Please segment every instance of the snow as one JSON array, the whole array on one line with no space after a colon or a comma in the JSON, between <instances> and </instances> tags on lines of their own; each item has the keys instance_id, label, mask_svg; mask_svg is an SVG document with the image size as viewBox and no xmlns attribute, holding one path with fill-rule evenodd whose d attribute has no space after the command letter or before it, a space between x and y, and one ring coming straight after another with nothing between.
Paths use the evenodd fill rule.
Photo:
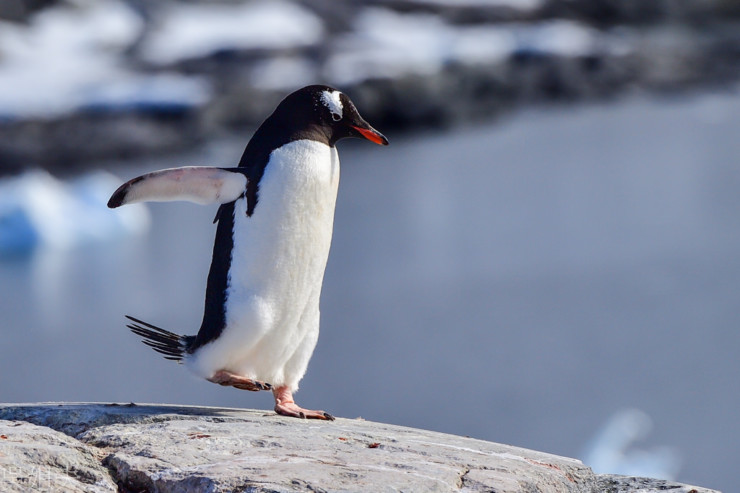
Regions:
<instances>
[{"instance_id":1,"label":"snow","mask_svg":"<svg viewBox=\"0 0 740 493\"><path fill-rule=\"evenodd\" d=\"M126 69L121 63L123 51L140 35L143 25L141 18L122 2L115 0L77 1L71 6L65 4L45 9L32 17L28 26L19 25L0 21L0 97L0 116L7 118L38 117L52 117L71 112L85 106L118 105L127 97L135 98L139 104L168 104L175 100L187 105L201 104L208 96L210 89L203 81L179 75L156 75L136 74Z\"/></svg>"},{"instance_id":2,"label":"snow","mask_svg":"<svg viewBox=\"0 0 740 493\"><path fill-rule=\"evenodd\" d=\"M530 11L541 7L545 4L544 0L413 0L414 3L441 6L447 6L455 8L468 7L500 7L523 11Z\"/></svg>"},{"instance_id":3,"label":"snow","mask_svg":"<svg viewBox=\"0 0 740 493\"><path fill-rule=\"evenodd\" d=\"M458 31L457 36L454 56L462 62L470 64L478 64L499 63L507 59L516 48L516 38L513 32L507 28L495 26L496 27L473 27Z\"/></svg>"},{"instance_id":4,"label":"snow","mask_svg":"<svg viewBox=\"0 0 740 493\"><path fill-rule=\"evenodd\" d=\"M249 81L257 89L280 90L287 92L291 92L297 88L314 83L317 79L317 69L316 64L303 57L271 57L264 60L256 62L251 66L249 73Z\"/></svg>"},{"instance_id":5,"label":"snow","mask_svg":"<svg viewBox=\"0 0 740 493\"><path fill-rule=\"evenodd\" d=\"M0 183L0 256L27 252L39 247L49 249L66 249L92 242L98 242L146 232L150 223L149 214L145 206L139 204L114 210L108 209L107 202L110 195L123 181L113 175L102 171L95 171L69 182L59 181L45 171L33 170L16 177L3 179Z\"/></svg>"},{"instance_id":6,"label":"snow","mask_svg":"<svg viewBox=\"0 0 740 493\"><path fill-rule=\"evenodd\" d=\"M593 49L597 38L595 30L572 21L564 20L557 20L519 28L519 40L522 49L528 49L539 53L567 57L577 57L589 54Z\"/></svg>"},{"instance_id":7,"label":"snow","mask_svg":"<svg viewBox=\"0 0 740 493\"><path fill-rule=\"evenodd\" d=\"M322 43L329 37L321 19L304 7L285 0L238 3L168 3L153 16L153 25L147 32L141 16L121 0L71 0L39 11L27 26L0 22L0 119L51 118L88 108L121 110L134 109L153 110L206 105L213 95L212 78L171 72L144 73L128 62L131 47L143 61L164 69L182 61L225 51L253 51L270 54L243 65L254 88L286 91L322 80L338 86L352 85L367 79L435 75L451 64L500 67L518 53L579 58L598 49L622 53L632 50L619 35L600 36L591 28L567 20L458 26L430 13L402 13L378 7L363 8L355 18L351 31L332 37L324 65L301 54L300 49ZM509 5L519 8L537 8L542 0L464 0L467 5ZM427 0L431 2L455 4L454 0Z\"/></svg>"},{"instance_id":8,"label":"snow","mask_svg":"<svg viewBox=\"0 0 740 493\"><path fill-rule=\"evenodd\" d=\"M309 46L321 41L325 35L322 21L308 10L295 4L282 1L266 2L250 2L242 4L178 4L165 13L157 30L145 39L142 48L142 59L154 64L167 65L183 60L203 57L222 50L281 49Z\"/></svg>"},{"instance_id":9,"label":"snow","mask_svg":"<svg viewBox=\"0 0 740 493\"><path fill-rule=\"evenodd\" d=\"M443 61L451 49L454 41L450 27L436 16L429 14L398 14L387 9L369 8L360 13L355 21L354 32L340 37L335 43L335 52L328 61L325 69L327 78L337 85L349 84L370 78L391 78L408 73L427 75L435 73L441 69Z\"/></svg>"},{"instance_id":10,"label":"snow","mask_svg":"<svg viewBox=\"0 0 740 493\"><path fill-rule=\"evenodd\" d=\"M200 106L208 102L211 91L210 83L203 77L193 76L186 77L178 74L170 73L161 73L145 76L129 76L89 89L85 96L84 107L127 108L151 108L181 106Z\"/></svg>"},{"instance_id":11,"label":"snow","mask_svg":"<svg viewBox=\"0 0 740 493\"><path fill-rule=\"evenodd\" d=\"M552 56L575 57L591 53L595 49L597 36L594 30L570 21L552 21L533 24L511 23L480 26L454 26L431 14L404 14L381 8L367 8L356 19L353 32L341 37L333 46L333 51L325 68L325 77L333 83L339 85L356 83L369 78L394 78L409 74L426 75L437 73L450 63L495 65L506 61L513 53L525 51Z\"/></svg>"}]
</instances>

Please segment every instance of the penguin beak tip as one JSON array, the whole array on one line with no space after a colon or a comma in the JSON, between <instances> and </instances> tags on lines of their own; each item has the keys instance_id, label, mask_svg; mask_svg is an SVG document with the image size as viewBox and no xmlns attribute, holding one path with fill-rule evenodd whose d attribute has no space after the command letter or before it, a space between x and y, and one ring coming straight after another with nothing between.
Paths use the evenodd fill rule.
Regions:
<instances>
[{"instance_id":1,"label":"penguin beak tip","mask_svg":"<svg viewBox=\"0 0 740 493\"><path fill-rule=\"evenodd\" d=\"M389 143L388 139L382 134L376 130L371 127L369 128L365 128L358 126L353 125L352 127L363 137L368 140L372 142L380 145L387 146Z\"/></svg>"}]
</instances>

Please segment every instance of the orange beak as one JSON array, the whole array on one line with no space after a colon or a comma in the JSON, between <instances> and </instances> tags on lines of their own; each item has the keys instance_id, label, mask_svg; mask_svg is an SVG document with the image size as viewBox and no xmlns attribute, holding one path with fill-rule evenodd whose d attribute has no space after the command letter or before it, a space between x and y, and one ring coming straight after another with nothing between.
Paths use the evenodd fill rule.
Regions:
<instances>
[{"instance_id":1,"label":"orange beak","mask_svg":"<svg viewBox=\"0 0 740 493\"><path fill-rule=\"evenodd\" d=\"M363 128L358 126L352 125L352 127L357 131L365 138L370 141L380 145L388 145L388 141L386 137L376 130L371 127L367 128Z\"/></svg>"}]
</instances>

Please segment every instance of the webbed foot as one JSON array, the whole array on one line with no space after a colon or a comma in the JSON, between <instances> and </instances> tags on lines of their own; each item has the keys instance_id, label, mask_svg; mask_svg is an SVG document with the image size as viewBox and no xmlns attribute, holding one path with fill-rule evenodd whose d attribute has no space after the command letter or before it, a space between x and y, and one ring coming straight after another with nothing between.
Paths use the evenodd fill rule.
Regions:
<instances>
[{"instance_id":1,"label":"webbed foot","mask_svg":"<svg viewBox=\"0 0 740 493\"><path fill-rule=\"evenodd\" d=\"M226 370L219 370L211 377L206 380L224 386L231 386L243 390L256 391L271 390L273 386L268 383L250 379L236 374Z\"/></svg>"},{"instance_id":2,"label":"webbed foot","mask_svg":"<svg viewBox=\"0 0 740 493\"><path fill-rule=\"evenodd\" d=\"M295 403L292 396L292 392L286 387L278 387L273 390L276 404L274 409L276 413L284 416L295 417L303 419L310 419L333 420L336 419L330 414L320 410L309 410L302 408Z\"/></svg>"}]
</instances>

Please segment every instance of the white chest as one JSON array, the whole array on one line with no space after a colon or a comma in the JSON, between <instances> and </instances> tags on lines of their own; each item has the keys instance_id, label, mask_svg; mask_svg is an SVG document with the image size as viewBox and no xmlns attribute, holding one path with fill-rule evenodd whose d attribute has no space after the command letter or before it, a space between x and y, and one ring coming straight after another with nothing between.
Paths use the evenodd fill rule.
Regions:
<instances>
[{"instance_id":1,"label":"white chest","mask_svg":"<svg viewBox=\"0 0 740 493\"><path fill-rule=\"evenodd\" d=\"M234 210L233 249L227 283L225 310L226 325L222 334L216 341L202 347L187 361L193 371L207 379L218 369L226 369L248 377L295 389L305 370L319 333L319 298L331 242L334 213L339 177L339 162L336 149L314 141L303 140L293 142L273 152L259 185L257 204L251 217L246 216L247 202L244 198L236 200Z\"/></svg>"},{"instance_id":2,"label":"white chest","mask_svg":"<svg viewBox=\"0 0 740 493\"><path fill-rule=\"evenodd\" d=\"M258 200L252 217L246 215L247 200L241 198L235 203L234 246L229 279L228 306L244 297L256 295L274 302L297 303L316 287L320 288L331 242L334 214L339 178L339 161L336 149L316 141L300 140L288 144L273 152L259 185Z\"/></svg>"}]
</instances>

